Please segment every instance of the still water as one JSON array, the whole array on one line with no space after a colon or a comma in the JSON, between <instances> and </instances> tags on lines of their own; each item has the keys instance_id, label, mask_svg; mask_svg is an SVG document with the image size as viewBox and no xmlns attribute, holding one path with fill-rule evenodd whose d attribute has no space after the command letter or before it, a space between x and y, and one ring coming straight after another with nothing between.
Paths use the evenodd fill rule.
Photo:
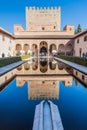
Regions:
<instances>
[{"instance_id":1,"label":"still water","mask_svg":"<svg viewBox=\"0 0 87 130\"><path fill-rule=\"evenodd\" d=\"M77 76L75 75L74 74L74 69L62 63L56 61L52 59L34 59L18 67L16 71L16 78L0 92L0 130L32 130L33 122L34 118L35 106L40 103L43 99L48 99L58 106L61 118L64 128L64 130L87 130L87 92L86 83L83 84L75 78Z\"/></svg>"}]
</instances>

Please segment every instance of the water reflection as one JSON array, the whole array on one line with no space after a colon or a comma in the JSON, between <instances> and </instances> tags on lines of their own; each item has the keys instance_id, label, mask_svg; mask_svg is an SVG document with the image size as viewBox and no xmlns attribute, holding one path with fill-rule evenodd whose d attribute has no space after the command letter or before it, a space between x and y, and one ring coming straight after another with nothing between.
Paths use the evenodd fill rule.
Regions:
<instances>
[{"instance_id":1,"label":"water reflection","mask_svg":"<svg viewBox=\"0 0 87 130\"><path fill-rule=\"evenodd\" d=\"M52 59L44 58L40 58L42 59L34 58L36 59L31 59L33 60L29 62L29 61L21 66L18 67L16 73L18 75L45 75L43 74L48 75L61 75L59 74L65 75L69 75L69 74L65 69L61 69L65 66L61 63L59 63L55 61L55 60L51 58Z\"/></svg>"},{"instance_id":2,"label":"water reflection","mask_svg":"<svg viewBox=\"0 0 87 130\"><path fill-rule=\"evenodd\" d=\"M65 86L72 86L72 76L64 69L60 70L62 69L58 66L65 66L62 63L60 64L52 59L42 58L40 59L36 58L38 59L33 59L31 64L30 64L27 62L26 64L22 65L22 68L25 68L20 71L19 69L20 67L17 68L16 87L17 86L23 87L26 81L28 84L28 98L29 100L33 99L31 100L42 99L59 99L59 90L60 90L59 86L59 82L62 81ZM27 72L25 71L28 66ZM21 76L20 74L21 71ZM42 75L44 76L39 76Z\"/></svg>"},{"instance_id":3,"label":"water reflection","mask_svg":"<svg viewBox=\"0 0 87 130\"><path fill-rule=\"evenodd\" d=\"M51 70L55 70L56 68L56 64L57 64L54 60L50 60L49 63L49 67Z\"/></svg>"},{"instance_id":4,"label":"water reflection","mask_svg":"<svg viewBox=\"0 0 87 130\"><path fill-rule=\"evenodd\" d=\"M16 79L16 86L19 87L23 87L26 82L27 82L27 86L28 90L27 89L28 93L28 100L45 99L59 99L60 91L60 85L59 85L61 81L63 83L65 87L72 87L72 78L73 80L72 76L51 76L53 77L49 76L50 77L46 76L42 76L44 77L38 76L39 77L33 76L34 77L30 76L17 76Z\"/></svg>"},{"instance_id":5,"label":"water reflection","mask_svg":"<svg viewBox=\"0 0 87 130\"><path fill-rule=\"evenodd\" d=\"M25 70L29 70L30 69L30 65L27 63L29 62L25 63L24 64L24 68Z\"/></svg>"},{"instance_id":6,"label":"water reflection","mask_svg":"<svg viewBox=\"0 0 87 130\"><path fill-rule=\"evenodd\" d=\"M39 81L35 80L37 81L33 80L35 81L29 81L28 92L28 97L29 101L31 99L35 100L38 99L59 99L59 82L57 81L44 81L46 80L40 81L42 80Z\"/></svg>"},{"instance_id":7,"label":"water reflection","mask_svg":"<svg viewBox=\"0 0 87 130\"><path fill-rule=\"evenodd\" d=\"M14 80L12 84L11 82L10 85L0 93L0 111L1 109L0 118L0 129L13 130L14 128L17 130L24 128L24 129L28 129L32 130L34 114L35 106L40 103L41 100L46 99L51 99L59 108L59 110L64 127L65 130L72 130L76 129L79 130L83 130L81 129L87 130L87 121L86 123L87 117L87 111L86 113L87 107L87 92L83 85L77 80L71 75L73 75L81 80L86 84L87 84L87 75L85 75L78 71L62 63L54 61L54 59L40 59L36 58L38 59L33 59L22 65L17 68L14 72L15 75L16 73L16 80ZM13 126L11 122L14 118L13 124ZM5 114L4 119L3 117L3 113ZM5 125L2 124L6 124L6 127L4 128ZM8 117L8 121L7 119L6 117ZM9 108L7 106L8 104ZM8 127L11 126L10 128Z\"/></svg>"},{"instance_id":8,"label":"water reflection","mask_svg":"<svg viewBox=\"0 0 87 130\"><path fill-rule=\"evenodd\" d=\"M66 87L71 87L72 85L72 76L62 76L64 77L59 76L55 77L56 76L52 77L51 76L47 77L49 76L45 77L47 76L43 77L34 77L33 75L33 78L29 76L17 76L16 79L16 86L19 87L23 87L26 82L28 83L28 97L29 101L31 99L35 100L33 99L37 100L35 99L59 99L59 92L60 88L59 86L60 80L64 85Z\"/></svg>"},{"instance_id":9,"label":"water reflection","mask_svg":"<svg viewBox=\"0 0 87 130\"><path fill-rule=\"evenodd\" d=\"M41 58L39 62L40 70L43 74L44 73L47 72L48 68L48 62L47 58Z\"/></svg>"},{"instance_id":10,"label":"water reflection","mask_svg":"<svg viewBox=\"0 0 87 130\"><path fill-rule=\"evenodd\" d=\"M65 87L71 87L72 85L73 77L70 75L74 75L77 74L74 69L69 66L64 64L60 62L56 62L54 59L50 59L44 58L40 59L36 58L37 59L33 59L32 62L24 64L21 66L22 70L20 72L19 66L17 69L17 73L16 82L17 86L21 86L23 87L26 81L28 84L28 98L29 100L44 99L59 99L59 95L60 91L59 83L62 82ZM76 87L78 83L78 82L75 78ZM25 71L26 70L28 71ZM41 76L42 75L44 76Z\"/></svg>"},{"instance_id":11,"label":"water reflection","mask_svg":"<svg viewBox=\"0 0 87 130\"><path fill-rule=\"evenodd\" d=\"M71 66L65 65L64 64L64 69L70 74L75 77L76 84L80 81L83 85L84 83L84 87L87 88L87 75L75 69L70 67ZM79 81L78 82L78 80L79 80Z\"/></svg>"}]
</instances>

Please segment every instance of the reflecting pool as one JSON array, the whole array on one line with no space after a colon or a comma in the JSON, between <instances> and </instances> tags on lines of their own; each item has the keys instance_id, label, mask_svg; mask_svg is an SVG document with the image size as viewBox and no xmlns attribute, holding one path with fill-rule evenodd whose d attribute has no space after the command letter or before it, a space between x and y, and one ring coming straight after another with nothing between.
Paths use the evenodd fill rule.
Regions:
<instances>
[{"instance_id":1,"label":"reflecting pool","mask_svg":"<svg viewBox=\"0 0 87 130\"><path fill-rule=\"evenodd\" d=\"M63 124L64 130L87 130L87 75L82 74L76 70L62 63L58 62L53 59L47 59L41 58L43 59L33 59L27 62L20 66L16 69L16 78L12 81L0 91L0 130L32 130L34 117L35 109L36 105L40 103L41 101L46 99L50 100L55 104L58 106L61 118Z\"/></svg>"}]
</instances>

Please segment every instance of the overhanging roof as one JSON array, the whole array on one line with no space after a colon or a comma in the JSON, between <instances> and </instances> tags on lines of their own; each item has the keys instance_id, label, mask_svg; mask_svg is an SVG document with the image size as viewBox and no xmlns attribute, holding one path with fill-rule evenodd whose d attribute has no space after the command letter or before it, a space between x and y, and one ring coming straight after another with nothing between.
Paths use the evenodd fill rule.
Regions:
<instances>
[{"instance_id":1,"label":"overhanging roof","mask_svg":"<svg viewBox=\"0 0 87 130\"><path fill-rule=\"evenodd\" d=\"M13 38L14 38L14 36L6 30L0 27L0 32L9 36Z\"/></svg>"},{"instance_id":2,"label":"overhanging roof","mask_svg":"<svg viewBox=\"0 0 87 130\"><path fill-rule=\"evenodd\" d=\"M85 34L87 34L87 29L75 35L74 38L77 38Z\"/></svg>"}]
</instances>

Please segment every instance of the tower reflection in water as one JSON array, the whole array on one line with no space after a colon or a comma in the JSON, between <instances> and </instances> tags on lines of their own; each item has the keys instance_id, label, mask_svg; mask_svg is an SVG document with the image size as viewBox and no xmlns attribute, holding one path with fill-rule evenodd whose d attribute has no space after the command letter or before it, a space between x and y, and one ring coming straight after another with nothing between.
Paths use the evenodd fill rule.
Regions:
<instances>
[{"instance_id":1,"label":"tower reflection in water","mask_svg":"<svg viewBox=\"0 0 87 130\"><path fill-rule=\"evenodd\" d=\"M60 64L53 60L54 59L50 59L44 58L46 59L41 58L43 59L33 59L31 63L31 61L26 63L22 65L17 68L17 74L16 81L17 87L23 87L26 81L28 84L28 98L29 100L44 99L59 99L59 95L60 87L59 85L61 80L63 82L65 86L72 86L72 76L63 68L63 64L61 62Z\"/></svg>"}]
</instances>

